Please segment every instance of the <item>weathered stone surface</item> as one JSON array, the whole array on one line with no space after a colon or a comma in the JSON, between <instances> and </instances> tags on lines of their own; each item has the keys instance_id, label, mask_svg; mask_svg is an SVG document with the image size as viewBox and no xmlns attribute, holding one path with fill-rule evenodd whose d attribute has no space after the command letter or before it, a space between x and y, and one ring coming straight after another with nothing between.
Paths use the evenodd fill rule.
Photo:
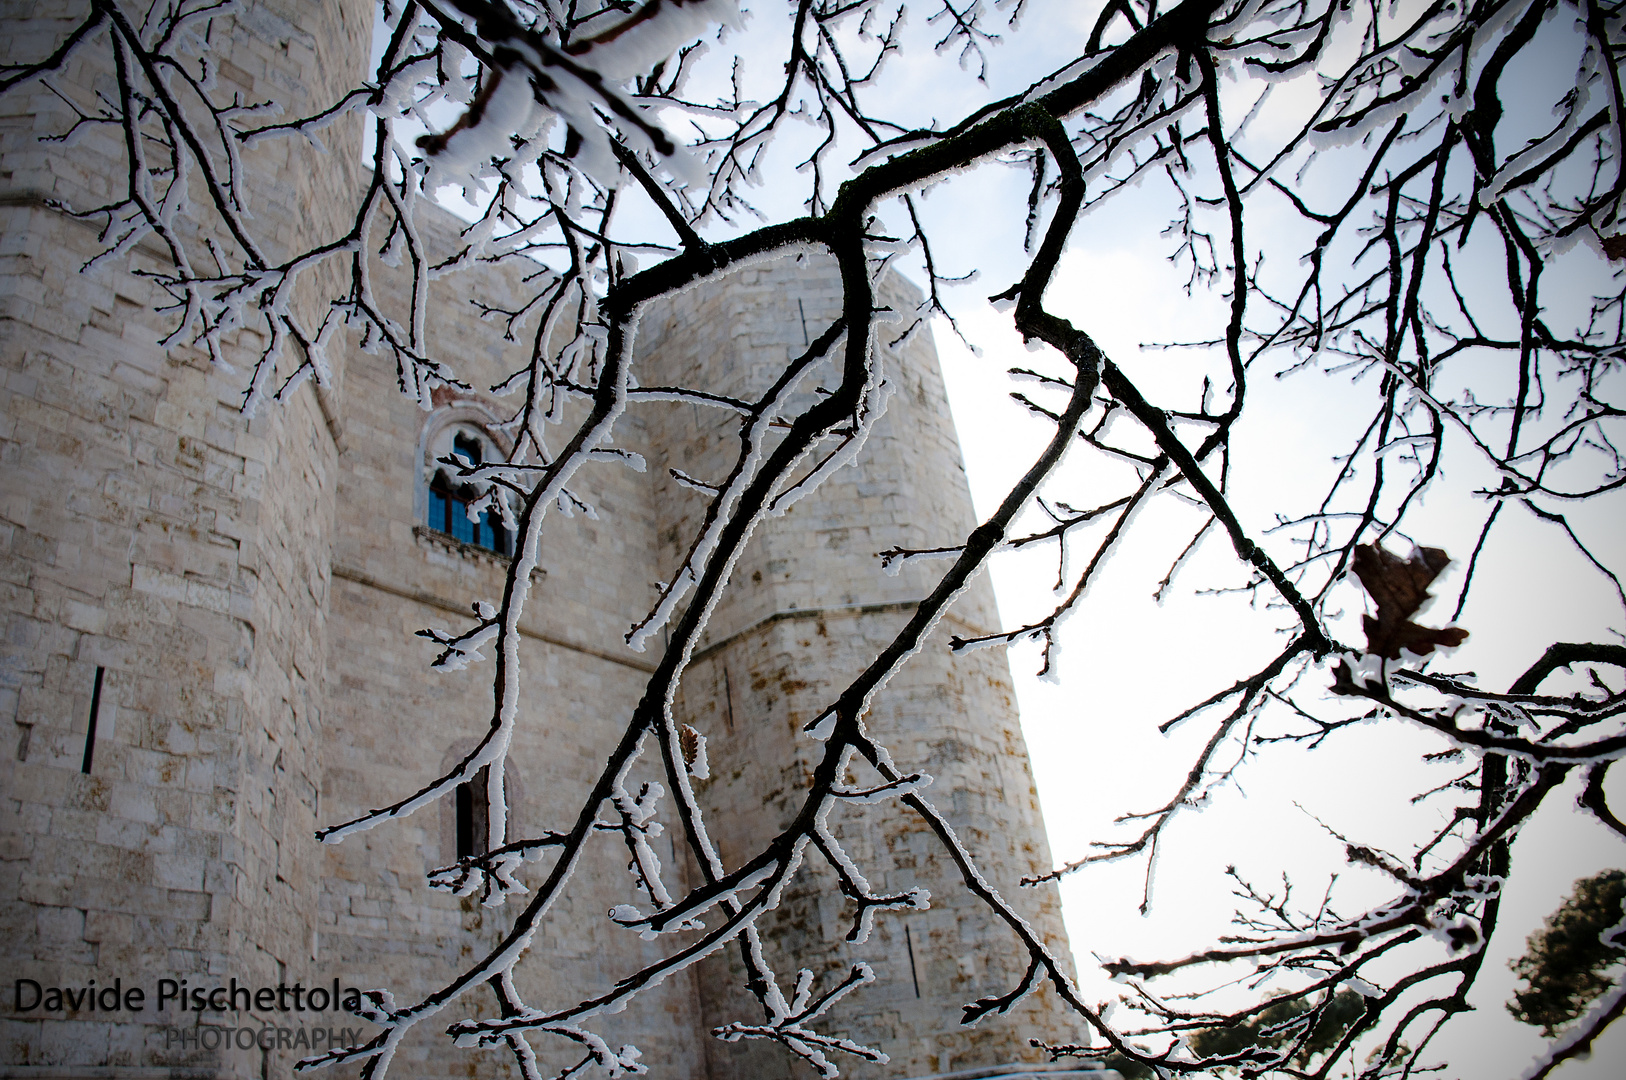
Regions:
<instances>
[{"instance_id":1,"label":"weathered stone surface","mask_svg":"<svg viewBox=\"0 0 1626 1080\"><path fill-rule=\"evenodd\" d=\"M956 543L975 524L935 353L924 335L891 347L882 329L876 351L895 392L857 462L757 529L682 687L682 709L713 743L713 779L698 785L725 860L752 851L794 816L822 746L801 732L842 685L884 649L937 579L944 563L916 562L888 577L876 553L897 546L920 548ZM836 834L879 892L926 886L932 897L929 911L883 914L866 946L845 943L852 916L828 867L814 853L766 925L770 963L788 981L800 965L839 977L854 960L868 960L878 981L831 1010L829 1027L890 1054L886 1067L843 1061L844 1076L915 1076L1032 1058L1028 1039L1065 1037L1047 997L969 1030L958 1027L959 1005L1011 986L1026 966L1015 939L964 889L957 871L918 817L893 803L832 816ZM988 650L952 657L946 649L949 633L977 634L998 626L991 588L983 577L964 593L926 645L879 694L865 723L898 760L935 777L925 795L949 820L994 884L1062 955L1068 954L1055 891L1019 889L1019 877L1050 868L1050 857L1005 660ZM833 261L808 258L767 263L652 308L640 323L652 383L694 385L719 394L751 396L840 315L840 287ZM676 566L704 504L698 493L670 479L669 466L706 480L724 475L735 423L726 413L700 417L691 406L673 403L649 422L649 446L664 577ZM732 951L699 966L707 1026L756 1018L760 1010L742 990L743 968ZM788 1077L803 1069L774 1045L708 1043L709 1076ZM901 312L919 303L909 287L890 281L879 302ZM807 386L834 386L839 374L827 365ZM879 782L865 767L853 770L857 787Z\"/></svg>"},{"instance_id":2,"label":"weathered stone surface","mask_svg":"<svg viewBox=\"0 0 1626 1080\"><path fill-rule=\"evenodd\" d=\"M252 328L226 346L240 372L213 369L195 348L158 346L169 327L139 269L157 267L162 251L144 244L122 265L79 270L99 250L94 229L45 204L95 205L123 183L120 144L95 130L69 153L46 150L36 138L63 126L62 102L37 85L0 99L0 717L9 742L0 757L0 951L7 975L51 985L192 983L390 987L400 1002L439 987L507 931L513 914L428 890L424 873L454 857L453 812L445 806L323 848L312 832L415 790L472 746L491 718L489 667L433 675L421 627L466 628L470 602L500 594L503 562L425 529L425 440L451 415L481 426L502 404L479 390L452 397L430 414L399 393L392 363L357 351L342 356L321 401L310 385L249 421L240 416L241 365L261 344ZM698 785L725 858L737 856L792 814L817 745L799 732L843 675L869 663L931 586L934 563L883 576L874 553L890 546L950 544L972 521L957 445L929 337L880 351L897 392L861 460L756 533L680 692L683 715L711 738L713 779ZM609 464L584 473L581 488L600 516L552 520L523 626L523 715L509 769L514 832L553 828L574 812L641 693L651 662L622 643L680 557L702 506L666 469L718 476L734 433L730 413L663 404L629 413L617 434L651 459L647 475ZM1027 1038L1072 1036L1042 994L1012 1017L960 1030L959 1006L1020 974L1009 936L960 888L939 844L902 810L875 806L863 823L837 816L837 832L878 888L930 887L930 911L880 916L869 946L843 944L850 917L815 855L768 923L771 961L788 985L799 963L823 973L866 957L879 979L832 1014L830 1027L891 1053L890 1066L851 1068L852 1076L910 1076L1033 1058ZM868 722L897 757L936 776L929 792L999 889L1065 954L1055 892L1017 890L1016 879L1050 863L1004 660L990 651L950 658L943 628L877 699ZM638 354L644 384L694 382L730 394L756 389L835 317L840 291L827 263L751 267L647 312ZM286 1076L303 1049L209 1049L165 1034L197 1016L150 1003L142 1015L0 1016L0 1076ZM775 1047L710 1039L711 1026L760 1015L741 990L732 951L673 978L593 1027L613 1043L634 1042L663 1077L766 1078L792 1075L794 1063ZM238 18L219 78L249 98L277 95L297 111L352 80L372 36L371 6L361 0L254 0ZM573 1002L661 954L603 914L631 897L623 850L609 840L595 847L518 973L528 1001ZM287 143L247 152L256 221L281 251L337 231L358 155ZM431 343L475 387L490 386L526 348L502 342L460 297L436 294ZM397 1075L428 1078L510 1070L499 1055L453 1050L436 1021L415 1034L396 1061ZM29 56L60 33L76 4L3 3L8 51ZM997 623L985 581L956 604L947 629L984 630ZM65 80L105 91L109 78L86 49ZM80 772L97 670L102 686L92 772ZM500 302L518 283L496 270L473 288ZM205 1024L286 1023L286 1014L252 1010ZM909 310L908 288L893 284L885 302ZM483 989L464 1012L494 1009ZM328 1026L369 1026L330 1012ZM382 274L383 294L406 284Z\"/></svg>"}]
</instances>

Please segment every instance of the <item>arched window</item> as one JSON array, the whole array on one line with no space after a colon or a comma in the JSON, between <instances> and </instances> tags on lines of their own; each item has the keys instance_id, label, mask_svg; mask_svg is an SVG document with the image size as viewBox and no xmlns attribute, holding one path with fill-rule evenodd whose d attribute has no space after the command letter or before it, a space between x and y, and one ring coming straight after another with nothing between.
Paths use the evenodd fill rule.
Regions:
<instances>
[{"instance_id":1,"label":"arched window","mask_svg":"<svg viewBox=\"0 0 1626 1080\"><path fill-rule=\"evenodd\" d=\"M512 554L512 538L499 513L489 508L481 509L471 518L470 506L482 497L482 490L458 477L458 470L443 464L448 457L459 459L471 466L501 459L501 454L484 433L469 423L446 425L429 444L426 465L428 480L425 523L430 529L447 534L457 540L504 555Z\"/></svg>"}]
</instances>

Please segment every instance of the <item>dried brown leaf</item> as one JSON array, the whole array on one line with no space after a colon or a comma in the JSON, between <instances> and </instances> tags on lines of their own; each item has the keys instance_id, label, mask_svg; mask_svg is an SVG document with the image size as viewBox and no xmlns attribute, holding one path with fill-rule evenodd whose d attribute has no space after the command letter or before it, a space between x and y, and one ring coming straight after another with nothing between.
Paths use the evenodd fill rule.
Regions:
<instances>
[{"instance_id":1,"label":"dried brown leaf","mask_svg":"<svg viewBox=\"0 0 1626 1080\"><path fill-rule=\"evenodd\" d=\"M1467 631L1456 627L1437 629L1421 626L1412 620L1429 598L1429 586L1451 561L1443 549L1418 547L1410 559L1403 559L1377 545L1360 545L1354 549L1353 571L1377 606L1377 616L1363 616L1363 627L1367 640L1367 652L1398 661L1402 648L1420 657L1439 647L1456 647L1469 636Z\"/></svg>"}]
</instances>

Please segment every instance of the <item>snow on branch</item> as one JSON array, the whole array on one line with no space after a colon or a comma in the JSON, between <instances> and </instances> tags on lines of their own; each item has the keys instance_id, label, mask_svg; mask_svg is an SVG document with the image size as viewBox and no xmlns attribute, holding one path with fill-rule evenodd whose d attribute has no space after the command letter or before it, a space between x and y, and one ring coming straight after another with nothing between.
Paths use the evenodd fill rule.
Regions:
<instances>
[{"instance_id":1,"label":"snow on branch","mask_svg":"<svg viewBox=\"0 0 1626 1080\"><path fill-rule=\"evenodd\" d=\"M0 95L45 87L62 106L46 154L101 154L112 189L50 204L99 228L89 273L110 273L135 255L162 298L167 348L248 360L239 378L247 415L330 383L352 344L392 362L401 391L425 409L473 389L462 358L484 351L510 363L489 387L503 460L448 463L515 540L500 592L454 628L424 630L432 678L490 678L489 713L447 719L484 730L478 745L389 804L321 829L325 843L393 824L483 779L487 830L478 851L426 872L429 886L503 905L506 932L433 992L407 1004L373 989L359 1014L379 1030L298 1067L352 1063L379 1080L417 1025L453 1007L456 1044L504 1048L524 1078L660 1073L633 1045L613 1047L590 1025L699 961L731 948L761 1016L719 1025L716 1038L773 1043L820 1077L889 1052L839 1034L878 971L809 947L782 986L773 928L804 890L826 893L851 921L844 948L874 948L874 928L950 902L984 911L1013 964L961 1008L964 1023L988 1022L1038 998L1088 1031L1083 1043L1045 1043L1054 1057L1115 1058L1171 1074L1328 1075L1359 1059L1370 1078L1423 1069L1439 1026L1462 1010L1495 934L1517 833L1569 776L1585 777L1581 807L1619 833L1602 777L1626 751L1624 655L1594 630L1531 648L1543 658L1523 674L1440 672L1440 653L1504 634L1483 577L1508 557L1560 563L1626 614L1613 550L1590 531L1626 489L1622 200L1626 198L1626 11L1528 0L1364 7L1325 0L1112 0L1049 71L1003 74L1001 55L1027 35L1072 33L1029 1L939 0L920 13L872 0L797 0L783 19L743 20L735 0L407 0L383 4L376 62L317 101L259 100L231 84L233 39L253 32L245 3L156 3L140 21L114 0L95 0L0 69ZM927 799L952 773L899 762L871 707L992 560L1038 554L1048 582L1009 621L951 636L953 651L1041 642L1044 676L1141 690L1181 667L1152 636L1137 671L1092 671L1079 631L1115 626L1104 586L1142 577L1160 602L1194 576L1280 640L1159 717L1123 716L1191 737L1179 776L1027 887L1114 861L1141 860L1145 912L1172 832L1202 826L1249 775L1297 753L1405 729L1449 775L1395 798L1444 808L1406 851L1326 828L1346 863L1385 882L1385 899L1348 908L1331 877L1319 901L1228 871L1241 931L1167 961L1096 960L1093 971L1129 982L1119 1003L1090 1004L1023 902L1006 900L958 817ZM1039 441L985 519L959 534L912 537L877 554L885 572L920 585L906 616L811 693L786 783L782 814L740 845L718 843L709 787L751 752L731 709L724 725L684 711L707 631L755 535L802 521L801 504L869 454L884 424L928 403L903 366L930 322L970 338L975 315L1005 319L1034 355L1011 374ZM504 767L517 732L549 711L521 676L521 627L562 617L532 585L549 532L574 515L622 526L592 481L606 464L642 472L651 459L696 510L670 536L675 564L624 641L653 655L637 705L598 718L615 737L550 821L510 822ZM834 261L839 316L793 349L752 353L767 376L739 391L710 384L640 378L639 322L662 301L769 260L813 255ZM1190 340L1141 324L1141 343L1181 349L1171 364L1102 349L1132 314L1102 312L1080 258L1100 236L1131 228L1173 263L1174 291L1218 300ZM648 950L601 988L525 1000L519 966L546 962L540 931L593 896L579 870L605 844L626 864L620 903L593 916ZM286 247L248 162L267 149L364 157L361 181L326 231ZM954 892L888 885L891 857L854 837L901 814L931 837ZM632 434L664 408L720 419L724 450L700 468ZM1624 1010L1617 986L1526 1075L1538 1077L1586 1049ZM984 216L938 211L964 175L1015 170ZM1474 521L1462 543L1427 536L1419 506L1450 489ZM932 63L978 95L958 116L918 87ZM432 313L472 302L490 340L446 341ZM1302 462L1293 431L1348 431L1334 462ZM893 327L880 279L902 269L924 284ZM981 259L1012 283L987 301L966 288ZM1508 523L1525 514L1555 546L1527 555ZM1180 528L1161 580L1144 565L1170 519ZM1451 620L1423 614L1436 576L1456 595ZM1284 490L1271 470L1290 457L1316 490ZM520 282L513 297L470 294L488 272ZM465 224L431 228L437 199L461 202ZM1186 991L1208 976L1233 994L1222 1008ZM1214 1031L1252 1032L1243 1049L1216 1050ZM498 1014L481 1016L477 988L492 988ZM982 236L1007 218L1021 237Z\"/></svg>"}]
</instances>

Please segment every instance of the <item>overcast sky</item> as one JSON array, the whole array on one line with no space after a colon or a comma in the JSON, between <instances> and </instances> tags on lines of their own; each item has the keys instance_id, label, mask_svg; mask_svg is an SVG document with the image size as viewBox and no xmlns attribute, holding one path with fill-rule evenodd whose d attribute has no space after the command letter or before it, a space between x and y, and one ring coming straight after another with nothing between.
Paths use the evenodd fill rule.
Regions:
<instances>
[{"instance_id":1,"label":"overcast sky","mask_svg":"<svg viewBox=\"0 0 1626 1080\"><path fill-rule=\"evenodd\" d=\"M1060 863L1087 854L1089 841L1124 835L1114 816L1161 805L1177 786L1212 725L1193 721L1165 738L1155 725L1231 682L1281 645L1240 596L1192 596L1192 590L1239 584L1235 558L1221 537L1208 540L1160 607L1150 594L1202 518L1167 503L1155 517L1139 519L1132 544L1062 634L1061 686L1037 680L1037 648L1018 646L1009 652L1055 859ZM1180 820L1159 863L1152 911L1138 916L1143 860L1090 869L1064 881L1062 895L1073 948L1087 974L1090 953L1168 959L1212 941L1231 915L1223 869L1232 862L1270 886L1285 867L1308 904L1335 872L1366 901L1390 894L1376 874L1350 867L1323 823L1354 839L1408 852L1445 820L1441 802L1409 807L1409 796L1461 770L1418 763L1443 742L1393 720L1333 738L1315 753L1273 748L1208 808ZM1217 292L1185 293L1186 273L1167 262L1168 189L1152 182L1077 232L1047 300L1089 332L1119 364L1177 388L1200 358L1143 346L1217 336L1228 299ZM1538 1030L1512 1020L1503 1005L1516 985L1507 963L1580 877L1626 863L1621 841L1573 806L1581 786L1573 781L1519 837L1499 931L1470 1000L1479 1012L1454 1020L1428 1054L1453 1066L1446 1074L1481 1079L1516 1075L1543 1046ZM1442 670L1477 670L1486 686L1503 687L1555 640L1620 642L1622 607L1557 530L1505 512L1460 622L1473 636ZM1373 385L1311 373L1283 383L1255 375L1248 414L1235 439L1234 500L1252 535L1261 536L1277 511L1303 512L1332 476L1332 457L1352 443L1350 427L1370 417ZM961 324L984 354L975 358L940 324L936 336L979 514L989 513L1048 433L1007 397L1006 367L1033 364L1002 315L970 302ZM1459 560L1437 581L1434 622L1444 623L1488 504L1466 494L1488 482L1457 445L1455 459L1409 523L1415 541L1444 548ZM1025 22L1029 32L990 52L990 79L1020 83L1077 45L1086 7L1038 3ZM989 169L930 196L942 221L959 217L1019 237L1026 185L1018 173ZM1036 610L1055 574L1054 560L1003 558L993 577L1007 625ZM1617 498L1571 516L1587 544L1614 570L1626 569L1626 514ZM1605 267L1579 253L1553 268L1545 288L1556 306L1600 289ZM1626 1031L1616 1024L1589 1062L1573 1062L1554 1074L1567 1080L1616 1078L1626 1057ZM963 291L981 297L1001 290L1019 271L1009 245L983 244L982 280ZM1352 618L1338 628L1352 642L1365 599L1352 581L1337 596ZM1614 806L1626 805L1626 777L1616 772L1609 785ZM1085 975L1086 990L1104 998L1119 988Z\"/></svg>"}]
</instances>

